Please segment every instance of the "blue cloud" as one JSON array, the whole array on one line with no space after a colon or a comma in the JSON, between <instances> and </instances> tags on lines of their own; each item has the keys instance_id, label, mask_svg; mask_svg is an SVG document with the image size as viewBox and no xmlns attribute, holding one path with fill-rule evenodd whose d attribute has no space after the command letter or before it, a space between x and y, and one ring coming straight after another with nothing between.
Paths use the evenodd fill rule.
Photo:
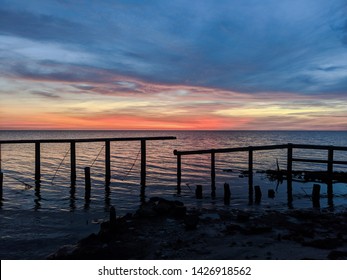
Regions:
<instances>
[{"instance_id":1,"label":"blue cloud","mask_svg":"<svg viewBox=\"0 0 347 280\"><path fill-rule=\"evenodd\" d=\"M52 42L72 48L77 52L92 54L95 59L83 61L61 61L66 67L57 72L44 73L25 66L22 70L13 67L12 71L19 75L41 76L47 78L85 81L96 78L88 71L79 75L71 72L71 65L106 71L145 80L149 82L206 86L251 93L264 92L295 92L305 94L328 93L339 93L346 90L346 77L341 72L347 68L347 20L344 12L347 6L345 0L278 0L196 1L170 1L91 1L83 5L74 1L59 1L55 2L39 1L3 1L0 17L0 35L25 38L33 41ZM33 63L43 64L38 57ZM0 57L9 56L2 50ZM16 64L14 60L21 58L14 56L12 64ZM130 90L124 86L124 91Z\"/></svg>"}]
</instances>

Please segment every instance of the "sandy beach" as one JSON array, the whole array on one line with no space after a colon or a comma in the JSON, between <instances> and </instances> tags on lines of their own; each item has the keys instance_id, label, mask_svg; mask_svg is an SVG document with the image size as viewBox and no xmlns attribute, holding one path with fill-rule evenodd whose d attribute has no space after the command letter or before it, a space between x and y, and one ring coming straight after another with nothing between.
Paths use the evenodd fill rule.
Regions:
<instances>
[{"instance_id":1,"label":"sandy beach","mask_svg":"<svg viewBox=\"0 0 347 280\"><path fill-rule=\"evenodd\" d=\"M227 210L188 209L180 202L170 201L158 198L154 198L143 204L134 215L130 214L101 224L99 233L90 235L76 244L65 246L48 257L52 259L184 259L198 259L283 260L318 259L347 259L347 211L336 213L318 209L277 211L270 210L262 212L244 211L235 209Z\"/></svg>"}]
</instances>

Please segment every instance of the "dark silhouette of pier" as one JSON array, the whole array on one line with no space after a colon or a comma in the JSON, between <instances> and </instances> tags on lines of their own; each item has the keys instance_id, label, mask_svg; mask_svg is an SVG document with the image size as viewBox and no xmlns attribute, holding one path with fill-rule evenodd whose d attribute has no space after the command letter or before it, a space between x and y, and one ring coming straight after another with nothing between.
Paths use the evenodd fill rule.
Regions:
<instances>
[{"instance_id":1,"label":"dark silhouette of pier","mask_svg":"<svg viewBox=\"0 0 347 280\"><path fill-rule=\"evenodd\" d=\"M326 164L326 171L319 172L322 181L327 184L328 204L333 206L333 183L336 178L334 170L334 164L347 165L347 161L334 159L334 151L347 151L347 147L339 146L318 145L296 144L288 143L290 144L239 147L230 148L182 151L174 150L173 153L177 158L177 194L181 194L182 172L182 157L193 155L210 154L211 195L213 199L216 195L216 154L225 153L243 152L248 153L248 170L244 172L248 178L248 195L249 203L259 203L262 196L260 186L254 186L253 179L254 173L253 167L254 159L257 151L266 151L282 149L287 150L287 166L286 170L269 171L270 176L277 176L287 181L287 192L288 206L291 207L293 199L292 188L293 178L297 173L293 168L293 162L313 163ZM37 207L39 207L40 195L41 161L41 144L46 143L50 144L57 143L70 143L70 169L71 191L71 197L73 202L76 180L76 143L104 142L105 152L104 151L105 173L105 186L106 194L109 194L109 187L111 179L111 152L110 143L120 141L139 141L141 145L140 152L141 169L140 184L141 188L140 195L143 200L145 196L146 180L146 145L147 141L167 140L176 140L175 136L162 136L160 137L139 137L117 138L94 138L72 139L51 139L29 140L0 140L0 160L1 158L1 145L34 144L35 150L35 191L37 198ZM327 159L302 158L293 156L293 149L322 150L327 150ZM90 166L84 167L85 175L85 198L87 207L90 200L91 191L90 172ZM314 206L319 206L320 186L313 186L312 198ZM225 204L230 204L230 185L224 184L224 200ZM0 200L3 196L3 174L1 171L1 160L0 162ZM202 187L201 184L196 191L197 198L202 198ZM311 173L306 176L314 176Z\"/></svg>"},{"instance_id":2,"label":"dark silhouette of pier","mask_svg":"<svg viewBox=\"0 0 347 280\"><path fill-rule=\"evenodd\" d=\"M104 142L105 148L105 181L106 191L110 184L111 178L111 153L110 142L123 142L136 141L140 142L141 146L140 153L141 151L141 179L140 183L141 187L141 196L144 197L146 185L146 141L171 140L175 140L177 137L169 136L161 136L157 137L137 137L115 138L93 138L71 139L51 139L29 140L0 140L0 200L3 196L3 174L1 170L1 145L35 144L35 191L39 199L40 199L41 165L41 144L46 143L50 144L59 143L70 143L70 169L71 191L71 196L74 196L74 192L76 181L76 144L79 143ZM90 178L90 167L85 167L85 198L87 202L90 198L90 191L91 187Z\"/></svg>"},{"instance_id":3,"label":"dark silhouette of pier","mask_svg":"<svg viewBox=\"0 0 347 280\"><path fill-rule=\"evenodd\" d=\"M317 145L296 144L288 143L289 144L277 145L254 146L216 149L196 150L182 151L174 150L174 155L177 156L177 193L181 194L182 160L182 156L210 154L211 164L211 196L215 198L216 190L216 173L215 168L216 158L216 154L221 153L225 153L244 152L248 153L248 169L247 173L248 179L248 188L249 202L251 205L254 201L254 191L255 193L255 202L259 202L261 195L259 186L253 186L253 160L255 152L280 149L287 149L287 169L285 172L287 183L287 195L289 208L291 207L293 199L292 191L293 173L293 162L315 163L326 164L327 166L327 171L325 172L324 179L327 184L328 202L329 206L333 204L333 186L334 172L333 170L334 164L347 165L347 161L334 160L334 151L347 151L347 147L339 146ZM326 150L327 152L327 160L293 157L293 149ZM314 186L312 197L313 203L315 206L319 205L319 191L317 186ZM229 187L225 187L225 201L227 202L230 195Z\"/></svg>"}]
</instances>

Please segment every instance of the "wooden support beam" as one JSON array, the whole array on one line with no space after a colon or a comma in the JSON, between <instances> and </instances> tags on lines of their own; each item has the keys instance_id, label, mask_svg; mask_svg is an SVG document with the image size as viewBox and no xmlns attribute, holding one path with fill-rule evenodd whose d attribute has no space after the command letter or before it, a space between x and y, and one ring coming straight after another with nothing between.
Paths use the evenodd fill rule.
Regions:
<instances>
[{"instance_id":1,"label":"wooden support beam","mask_svg":"<svg viewBox=\"0 0 347 280\"><path fill-rule=\"evenodd\" d=\"M332 179L333 171L334 155L334 151L332 146L329 150L328 148L328 156L327 171L329 175L330 178L328 179Z\"/></svg>"},{"instance_id":2,"label":"wooden support beam","mask_svg":"<svg viewBox=\"0 0 347 280\"><path fill-rule=\"evenodd\" d=\"M108 186L110 185L111 177L111 167L110 150L110 141L106 140L108 141L105 141L105 185Z\"/></svg>"},{"instance_id":3,"label":"wooden support beam","mask_svg":"<svg viewBox=\"0 0 347 280\"><path fill-rule=\"evenodd\" d=\"M111 206L110 209L110 218L109 220L111 229L115 229L116 225L116 211L114 206Z\"/></svg>"},{"instance_id":4,"label":"wooden support beam","mask_svg":"<svg viewBox=\"0 0 347 280\"><path fill-rule=\"evenodd\" d=\"M328 175L327 188L328 204L329 206L333 206L333 173L334 155L334 151L333 147L332 147L328 149L328 158L327 171Z\"/></svg>"},{"instance_id":5,"label":"wooden support beam","mask_svg":"<svg viewBox=\"0 0 347 280\"><path fill-rule=\"evenodd\" d=\"M249 203L252 204L253 202L253 148L251 147L249 147L248 154L249 152L248 161L248 176L249 194Z\"/></svg>"},{"instance_id":6,"label":"wooden support beam","mask_svg":"<svg viewBox=\"0 0 347 280\"><path fill-rule=\"evenodd\" d=\"M255 197L255 203L258 204L261 202L262 194L260 186L256 185L255 187L254 185Z\"/></svg>"},{"instance_id":7,"label":"wooden support beam","mask_svg":"<svg viewBox=\"0 0 347 280\"><path fill-rule=\"evenodd\" d=\"M224 183L224 204L226 205L230 205L231 193L230 189L230 185L226 183Z\"/></svg>"},{"instance_id":8,"label":"wooden support beam","mask_svg":"<svg viewBox=\"0 0 347 280\"><path fill-rule=\"evenodd\" d=\"M215 154L213 151L211 154L211 194L212 198L215 198L216 194L216 180L215 163Z\"/></svg>"},{"instance_id":9,"label":"wooden support beam","mask_svg":"<svg viewBox=\"0 0 347 280\"><path fill-rule=\"evenodd\" d=\"M76 181L76 144L73 140L71 143L70 141L70 165L71 171L70 175L71 179L71 185L75 185Z\"/></svg>"},{"instance_id":10,"label":"wooden support beam","mask_svg":"<svg viewBox=\"0 0 347 280\"><path fill-rule=\"evenodd\" d=\"M85 170L85 200L88 201L90 200L91 192L91 180L90 171L90 167L85 167L84 172Z\"/></svg>"},{"instance_id":11,"label":"wooden support beam","mask_svg":"<svg viewBox=\"0 0 347 280\"><path fill-rule=\"evenodd\" d=\"M293 197L292 192L292 172L293 154L293 146L290 142L288 145L287 156L287 199L289 208L292 208Z\"/></svg>"},{"instance_id":12,"label":"wooden support beam","mask_svg":"<svg viewBox=\"0 0 347 280\"><path fill-rule=\"evenodd\" d=\"M36 142L35 145L35 180L36 182L40 182L41 175L40 170L41 165L40 152L40 142Z\"/></svg>"},{"instance_id":13,"label":"wooden support beam","mask_svg":"<svg viewBox=\"0 0 347 280\"><path fill-rule=\"evenodd\" d=\"M203 198L203 194L202 185L197 185L196 188L195 192L196 196L197 199L201 199Z\"/></svg>"},{"instance_id":14,"label":"wooden support beam","mask_svg":"<svg viewBox=\"0 0 347 280\"><path fill-rule=\"evenodd\" d=\"M3 200L3 174L0 170L0 200Z\"/></svg>"},{"instance_id":15,"label":"wooden support beam","mask_svg":"<svg viewBox=\"0 0 347 280\"><path fill-rule=\"evenodd\" d=\"M141 183L141 196L143 197L145 196L146 180L146 140L141 140L141 180L140 185Z\"/></svg>"},{"instance_id":16,"label":"wooden support beam","mask_svg":"<svg viewBox=\"0 0 347 280\"><path fill-rule=\"evenodd\" d=\"M315 184L313 185L312 194L312 199L313 207L318 208L320 207L320 192L321 186L319 184Z\"/></svg>"},{"instance_id":17,"label":"wooden support beam","mask_svg":"<svg viewBox=\"0 0 347 280\"><path fill-rule=\"evenodd\" d=\"M177 194L181 194L181 173L182 175L181 170L181 156L180 154L176 154L177 157ZM175 153L178 150L174 150L174 155Z\"/></svg>"}]
</instances>

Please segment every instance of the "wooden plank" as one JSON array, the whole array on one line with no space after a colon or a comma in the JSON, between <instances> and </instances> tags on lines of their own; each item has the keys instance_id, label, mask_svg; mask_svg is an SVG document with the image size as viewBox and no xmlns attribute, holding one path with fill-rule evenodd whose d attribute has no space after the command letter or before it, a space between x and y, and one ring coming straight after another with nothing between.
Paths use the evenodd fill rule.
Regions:
<instances>
[{"instance_id":1,"label":"wooden plank","mask_svg":"<svg viewBox=\"0 0 347 280\"><path fill-rule=\"evenodd\" d=\"M334 150L347 151L347 147L343 146L339 146L323 145L318 145L300 144L293 144L293 148L302 149L317 149L328 150L332 148Z\"/></svg>"},{"instance_id":2,"label":"wooden plank","mask_svg":"<svg viewBox=\"0 0 347 280\"><path fill-rule=\"evenodd\" d=\"M236 148L231 148L213 149L201 150L181 151L175 151L175 155L179 155L177 154L184 155L205 154L217 153L221 153L240 152L245 152L249 151L250 147L234 147ZM289 145L286 144L282 145L277 145L257 146L252 146L253 151L267 150L280 149L284 149L288 147L288 146Z\"/></svg>"},{"instance_id":3,"label":"wooden plank","mask_svg":"<svg viewBox=\"0 0 347 280\"><path fill-rule=\"evenodd\" d=\"M334 159L333 164L336 164L347 165L347 161L339 161L335 160Z\"/></svg>"},{"instance_id":4,"label":"wooden plank","mask_svg":"<svg viewBox=\"0 0 347 280\"><path fill-rule=\"evenodd\" d=\"M326 164L328 163L328 160L324 160L312 159L308 159L296 158L292 158L292 161L301 162L315 163L319 163Z\"/></svg>"},{"instance_id":5,"label":"wooden plank","mask_svg":"<svg viewBox=\"0 0 347 280\"><path fill-rule=\"evenodd\" d=\"M117 141L137 141L148 140L152 141L163 140L174 140L178 138L171 136L162 136L160 137L138 137L116 138L93 138L71 139L51 139L29 140L0 140L0 144L14 144L35 143L69 143L72 141L76 143L81 142L97 142L112 141L110 142Z\"/></svg>"},{"instance_id":6,"label":"wooden plank","mask_svg":"<svg viewBox=\"0 0 347 280\"><path fill-rule=\"evenodd\" d=\"M316 145L293 144L291 144L284 144L282 145L274 145L256 146L252 146L253 150L256 151L267 150L280 149L284 149L288 148L288 145L291 145L292 148L307 149L319 149L328 150L330 149L343 151L347 151L347 147L341 146ZM205 154L209 154L213 152L216 153L222 153L237 152L248 151L250 147L237 147L233 148L211 149L201 150L179 151L175 151L175 155L179 154L184 155Z\"/></svg>"}]
</instances>

